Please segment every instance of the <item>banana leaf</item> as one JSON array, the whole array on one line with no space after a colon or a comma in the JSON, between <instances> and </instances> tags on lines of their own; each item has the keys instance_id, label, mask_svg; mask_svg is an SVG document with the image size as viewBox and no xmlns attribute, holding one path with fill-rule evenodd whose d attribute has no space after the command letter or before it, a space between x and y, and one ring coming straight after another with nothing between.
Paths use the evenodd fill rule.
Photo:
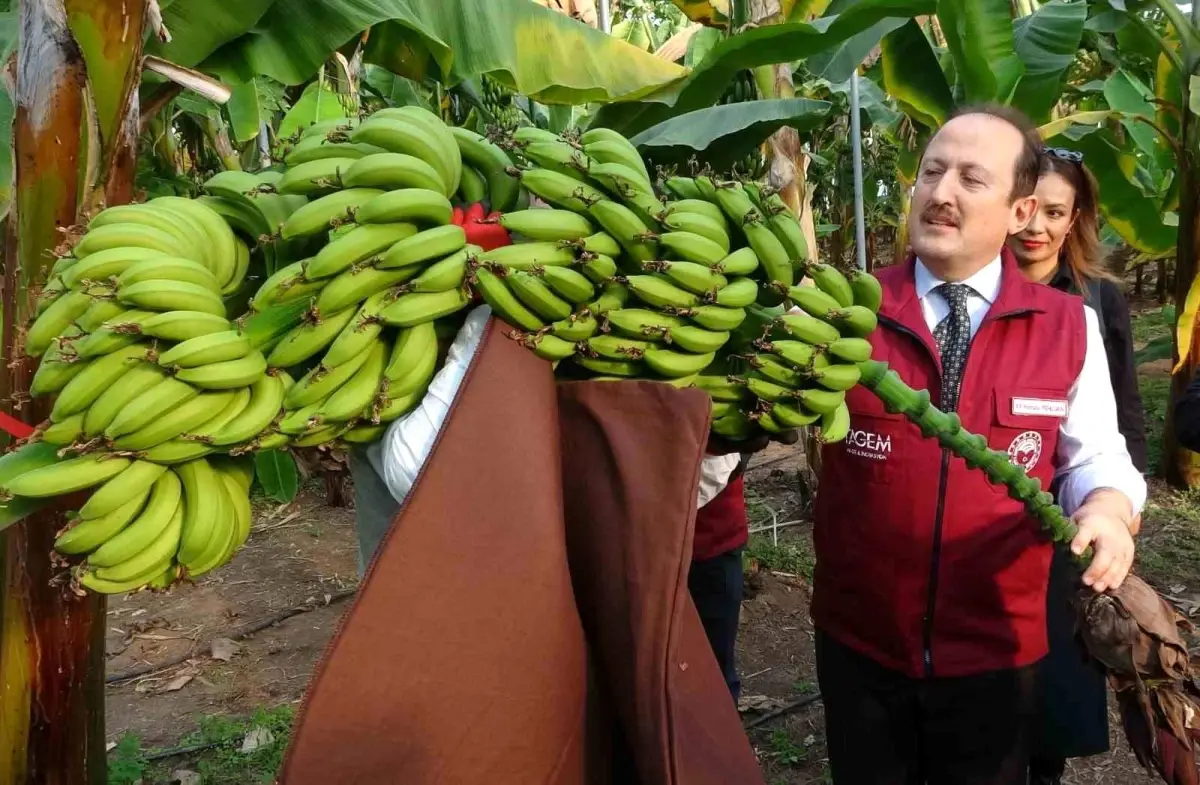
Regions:
<instances>
[{"instance_id":1,"label":"banana leaf","mask_svg":"<svg viewBox=\"0 0 1200 785\"><path fill-rule=\"evenodd\" d=\"M1047 144L1083 152L1085 163L1096 177L1100 187L1101 211L1107 221L1132 248L1145 253L1165 253L1176 247L1177 227L1167 223L1160 205L1154 200L1146 198L1142 191L1125 175L1121 160L1123 151L1111 131L1096 129L1081 135L1062 133L1047 140ZM1061 124L1050 124L1057 127Z\"/></svg>"},{"instance_id":2,"label":"banana leaf","mask_svg":"<svg viewBox=\"0 0 1200 785\"><path fill-rule=\"evenodd\" d=\"M1030 15L1015 21L1013 35L1017 55L1024 64L1025 72L1017 86L1012 103L1036 122L1047 122L1063 90L1066 74L1080 45L1087 16L1087 6L1083 3L1068 3L1063 0L1052 0Z\"/></svg>"},{"instance_id":3,"label":"banana leaf","mask_svg":"<svg viewBox=\"0 0 1200 785\"><path fill-rule=\"evenodd\" d=\"M287 113L281 122L277 134L282 138L291 136L301 128L322 120L348 117L355 113L355 108L348 103L348 96L340 94L317 81L306 87L299 100Z\"/></svg>"},{"instance_id":4,"label":"banana leaf","mask_svg":"<svg viewBox=\"0 0 1200 785\"><path fill-rule=\"evenodd\" d=\"M1157 109L1151 101L1152 93L1137 77L1125 70L1120 70L1113 73L1105 82L1103 94L1109 107L1125 115L1148 117L1154 117ZM1142 152L1154 159L1159 159L1166 151L1158 134L1151 126L1129 117L1121 121L1126 130Z\"/></svg>"},{"instance_id":5,"label":"banana leaf","mask_svg":"<svg viewBox=\"0 0 1200 785\"><path fill-rule=\"evenodd\" d=\"M264 493L273 500L283 503L291 502L296 496L299 488L299 473L294 456L287 450L258 451L254 456L255 464L255 476Z\"/></svg>"},{"instance_id":6,"label":"banana leaf","mask_svg":"<svg viewBox=\"0 0 1200 785\"><path fill-rule=\"evenodd\" d=\"M171 41L166 44L152 39L146 46L147 53L157 55L177 64L190 67L198 65L220 47L246 33L256 25L276 0L179 0L169 5L161 4L163 24L171 35Z\"/></svg>"},{"instance_id":7,"label":"banana leaf","mask_svg":"<svg viewBox=\"0 0 1200 785\"><path fill-rule=\"evenodd\" d=\"M713 27L723 27L727 25L731 14L730 0L672 0L673 4L683 12L691 21Z\"/></svg>"},{"instance_id":8,"label":"banana leaf","mask_svg":"<svg viewBox=\"0 0 1200 785\"><path fill-rule=\"evenodd\" d=\"M794 62L828 50L888 19L907 20L913 16L932 13L935 9L935 0L860 0L840 14L821 18L811 23L785 23L749 29L721 41L685 79L644 97L637 104L626 100L603 107L592 123L595 127L608 127L632 135L679 115L714 105L737 73L744 69L784 62Z\"/></svg>"},{"instance_id":9,"label":"banana leaf","mask_svg":"<svg viewBox=\"0 0 1200 785\"><path fill-rule=\"evenodd\" d=\"M881 64L884 90L895 99L904 113L926 127L935 128L943 124L955 105L953 93L930 42L917 22L912 20L884 38L881 45Z\"/></svg>"},{"instance_id":10,"label":"banana leaf","mask_svg":"<svg viewBox=\"0 0 1200 785\"><path fill-rule=\"evenodd\" d=\"M963 92L965 103L986 102L1008 103L1024 73L1024 65L1015 50L1010 0L938 0L937 12L949 51L955 64L958 84Z\"/></svg>"},{"instance_id":11,"label":"banana leaf","mask_svg":"<svg viewBox=\"0 0 1200 785\"><path fill-rule=\"evenodd\" d=\"M806 69L815 76L835 82L848 82L850 75L856 72L858 67L875 48L883 37L905 24L908 20L901 18L890 18L882 21L825 51L816 53L805 61Z\"/></svg>"},{"instance_id":12,"label":"banana leaf","mask_svg":"<svg viewBox=\"0 0 1200 785\"><path fill-rule=\"evenodd\" d=\"M542 103L580 104L595 101L636 100L684 76L684 68L639 51L586 25L524 0L276 0L254 29L222 47L203 63L201 69L245 79L260 73L288 84L304 83L331 54L370 28L364 59L419 82L432 77L450 87L478 74L489 74L499 82Z\"/></svg>"},{"instance_id":13,"label":"banana leaf","mask_svg":"<svg viewBox=\"0 0 1200 785\"><path fill-rule=\"evenodd\" d=\"M868 125L891 126L899 120L899 114L892 106L883 90L871 79L856 74L851 78L858 79L860 109L864 115L864 123ZM849 97L851 90L851 79L838 83L826 83L831 91Z\"/></svg>"},{"instance_id":14,"label":"banana leaf","mask_svg":"<svg viewBox=\"0 0 1200 785\"><path fill-rule=\"evenodd\" d=\"M418 90L417 84L411 80L393 73L382 67L368 64L364 67L363 87L376 95L389 106L401 106L412 105L429 108ZM466 87L472 83L466 80L461 86Z\"/></svg>"},{"instance_id":15,"label":"banana leaf","mask_svg":"<svg viewBox=\"0 0 1200 785\"><path fill-rule=\"evenodd\" d=\"M727 168L747 155L781 127L792 126L802 133L812 130L824 121L831 106L829 102L799 98L750 101L703 109L673 118L632 137L631 141L645 155L661 165L685 160L694 154L699 159L721 169Z\"/></svg>"}]
</instances>

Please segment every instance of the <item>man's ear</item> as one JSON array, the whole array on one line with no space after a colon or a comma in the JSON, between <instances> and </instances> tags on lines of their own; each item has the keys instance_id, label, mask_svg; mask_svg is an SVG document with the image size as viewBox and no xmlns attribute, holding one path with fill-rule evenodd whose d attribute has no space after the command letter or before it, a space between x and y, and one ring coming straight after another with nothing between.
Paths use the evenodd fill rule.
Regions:
<instances>
[{"instance_id":1,"label":"man's ear","mask_svg":"<svg viewBox=\"0 0 1200 785\"><path fill-rule=\"evenodd\" d=\"M1036 213L1038 206L1038 199L1033 195L1017 199L1012 208L1009 230L1010 235L1020 234L1026 228Z\"/></svg>"}]
</instances>

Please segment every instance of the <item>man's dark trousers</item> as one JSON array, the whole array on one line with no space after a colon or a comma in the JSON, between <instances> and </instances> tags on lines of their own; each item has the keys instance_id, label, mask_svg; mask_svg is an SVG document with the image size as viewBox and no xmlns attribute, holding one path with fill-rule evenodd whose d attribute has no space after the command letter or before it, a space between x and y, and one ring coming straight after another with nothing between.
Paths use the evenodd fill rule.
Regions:
<instances>
[{"instance_id":1,"label":"man's dark trousers","mask_svg":"<svg viewBox=\"0 0 1200 785\"><path fill-rule=\"evenodd\" d=\"M1033 724L1037 705L1037 681L1040 670L1036 665L956 678L915 679L888 669L817 631L816 649L819 684L825 702L827 737L834 785L1025 785Z\"/></svg>"},{"instance_id":2,"label":"man's dark trousers","mask_svg":"<svg viewBox=\"0 0 1200 785\"><path fill-rule=\"evenodd\" d=\"M688 578L689 590L716 659L735 702L740 695L740 680L736 667L735 648L744 583L742 560L743 548L739 547L712 558L692 562Z\"/></svg>"}]
</instances>

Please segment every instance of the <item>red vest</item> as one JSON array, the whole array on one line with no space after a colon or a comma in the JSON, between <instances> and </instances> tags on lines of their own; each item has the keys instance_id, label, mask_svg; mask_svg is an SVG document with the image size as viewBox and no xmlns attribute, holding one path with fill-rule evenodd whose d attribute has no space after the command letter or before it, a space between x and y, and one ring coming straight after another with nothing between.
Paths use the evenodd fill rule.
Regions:
<instances>
[{"instance_id":1,"label":"red vest","mask_svg":"<svg viewBox=\"0 0 1200 785\"><path fill-rule=\"evenodd\" d=\"M745 545L748 540L748 523L744 495L744 476L740 474L704 506L697 510L694 536L693 559L699 561L710 559Z\"/></svg>"},{"instance_id":2,"label":"red vest","mask_svg":"<svg viewBox=\"0 0 1200 785\"><path fill-rule=\"evenodd\" d=\"M1051 547L1039 528L1001 486L995 486L897 414L889 413L872 393L859 386L848 395L853 427L846 441L825 447L815 514L816 569L812 615L816 624L837 640L893 670L913 676L959 676L1027 665L1041 659L1047 651L1045 607ZM1080 298L1025 280L1006 250L1000 291L973 339L964 371L958 412L966 429L987 436L991 448L1007 453L1048 488L1055 471L1059 425L1071 387L1081 371L1086 348L1085 314ZM929 390L937 404L941 362L915 290L913 260L881 273L884 294L879 328L872 337L875 359L886 361L912 388Z\"/></svg>"}]
</instances>

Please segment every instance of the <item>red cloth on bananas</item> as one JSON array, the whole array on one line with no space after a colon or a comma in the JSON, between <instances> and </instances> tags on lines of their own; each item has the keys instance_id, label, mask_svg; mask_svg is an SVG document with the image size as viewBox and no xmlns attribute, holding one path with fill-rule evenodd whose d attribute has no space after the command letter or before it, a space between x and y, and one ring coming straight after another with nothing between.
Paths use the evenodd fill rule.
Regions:
<instances>
[{"instance_id":1,"label":"red cloth on bananas","mask_svg":"<svg viewBox=\"0 0 1200 785\"><path fill-rule=\"evenodd\" d=\"M478 246L486 251L511 244L511 239L504 227L494 223L480 223L486 219L490 220L499 217L500 213L493 212L487 215L483 203L473 203L465 211L459 207L454 208L452 215L452 223L463 227L467 242Z\"/></svg>"},{"instance_id":2,"label":"red cloth on bananas","mask_svg":"<svg viewBox=\"0 0 1200 785\"><path fill-rule=\"evenodd\" d=\"M914 676L954 677L1028 665L1047 654L1046 593L1051 555L1051 543L1019 503L960 458L952 457L901 415L889 412L869 390L859 386L847 395L853 426L844 442L825 446L815 517L816 570L812 613L815 623L838 641L889 668ZM1082 300L1024 279L1011 255L1005 253L1000 290L971 344L957 410L965 429L986 437L990 447L1006 453L1048 489L1056 468L1059 431L1069 393L1083 365L1087 341ZM879 274L884 293L879 327L871 337L874 358L888 363L913 389L937 391L941 387L939 354L914 289L914 259Z\"/></svg>"}]
</instances>

